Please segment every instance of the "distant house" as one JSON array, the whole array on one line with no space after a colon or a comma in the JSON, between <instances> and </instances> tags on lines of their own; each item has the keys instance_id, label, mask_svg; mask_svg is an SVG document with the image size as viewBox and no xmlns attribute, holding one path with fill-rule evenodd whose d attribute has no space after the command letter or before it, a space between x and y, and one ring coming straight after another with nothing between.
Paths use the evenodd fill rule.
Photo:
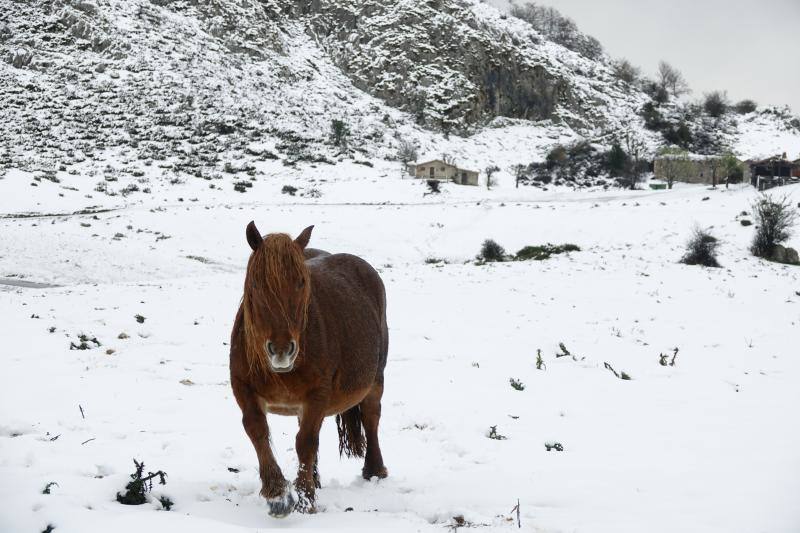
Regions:
<instances>
[{"instance_id":1,"label":"distant house","mask_svg":"<svg viewBox=\"0 0 800 533\"><path fill-rule=\"evenodd\" d=\"M409 165L409 173L419 179L431 179L445 181L451 181L458 184L465 185L477 186L478 182L479 172L462 168L438 159L428 161Z\"/></svg>"},{"instance_id":2,"label":"distant house","mask_svg":"<svg viewBox=\"0 0 800 533\"><path fill-rule=\"evenodd\" d=\"M679 182L699 184L714 184L715 180L717 184L724 182L725 178L719 164L720 156L708 156L692 154L686 154L686 164L679 167L679 174L674 177L674 181ZM656 157L653 164L653 170L655 178L662 180L667 181L667 176L666 161L680 156L669 154L664 154ZM739 180L742 176L731 176L731 179Z\"/></svg>"},{"instance_id":3,"label":"distant house","mask_svg":"<svg viewBox=\"0 0 800 533\"><path fill-rule=\"evenodd\" d=\"M790 162L784 154L761 159L747 161L747 177L750 181L752 185L760 190L793 182L800 178L800 160Z\"/></svg>"}]
</instances>

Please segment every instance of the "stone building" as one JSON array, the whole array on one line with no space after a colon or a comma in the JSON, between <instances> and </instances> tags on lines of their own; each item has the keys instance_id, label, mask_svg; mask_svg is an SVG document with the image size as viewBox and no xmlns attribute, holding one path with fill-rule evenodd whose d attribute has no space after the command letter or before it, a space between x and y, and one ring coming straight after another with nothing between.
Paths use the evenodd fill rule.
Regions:
<instances>
[{"instance_id":1,"label":"stone building","mask_svg":"<svg viewBox=\"0 0 800 533\"><path fill-rule=\"evenodd\" d=\"M415 178L422 179L432 179L444 181L451 181L458 184L476 186L478 185L479 172L462 168L438 159L428 161L409 165L409 171Z\"/></svg>"},{"instance_id":2,"label":"stone building","mask_svg":"<svg viewBox=\"0 0 800 533\"><path fill-rule=\"evenodd\" d=\"M677 168L678 172L673 181L679 182L701 184L713 184L715 178L717 184L724 183L725 177L719 163L719 157L690 154L684 155L677 155L667 154L656 157L654 161L653 170L655 178L667 181L667 173L666 168L668 161L677 158L685 158L684 163Z\"/></svg>"}]
</instances>

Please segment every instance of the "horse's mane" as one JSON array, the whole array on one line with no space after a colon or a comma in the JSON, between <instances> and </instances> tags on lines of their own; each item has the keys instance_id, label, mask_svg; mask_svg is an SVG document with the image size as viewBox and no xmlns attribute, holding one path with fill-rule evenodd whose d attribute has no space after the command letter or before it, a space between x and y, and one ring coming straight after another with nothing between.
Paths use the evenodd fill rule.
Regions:
<instances>
[{"instance_id":1,"label":"horse's mane","mask_svg":"<svg viewBox=\"0 0 800 533\"><path fill-rule=\"evenodd\" d=\"M291 325L298 317L296 308L287 308L289 296L295 289L289 285L303 279L299 316L302 328L306 323L310 293L310 282L303 252L288 234L274 233L266 236L260 246L252 253L248 262L245 280L243 300L243 320L247 361L251 373L256 367L266 374L268 369L263 347L266 341L266 333L254 320L255 308L269 308L272 317L279 317ZM267 316L263 311L258 316Z\"/></svg>"}]
</instances>

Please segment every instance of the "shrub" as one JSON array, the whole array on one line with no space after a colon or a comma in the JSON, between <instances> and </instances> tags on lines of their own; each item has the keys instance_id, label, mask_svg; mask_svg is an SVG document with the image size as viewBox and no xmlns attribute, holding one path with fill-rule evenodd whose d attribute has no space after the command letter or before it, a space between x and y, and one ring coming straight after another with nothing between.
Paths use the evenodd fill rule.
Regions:
<instances>
[{"instance_id":1,"label":"shrub","mask_svg":"<svg viewBox=\"0 0 800 533\"><path fill-rule=\"evenodd\" d=\"M629 157L619 143L615 142L607 153L606 156L606 168L608 171L610 176L615 177L623 176L629 166Z\"/></svg>"},{"instance_id":2,"label":"shrub","mask_svg":"<svg viewBox=\"0 0 800 533\"><path fill-rule=\"evenodd\" d=\"M665 87L654 81L650 80L646 80L643 84L642 90L650 96L653 101L657 104L663 104L669 101L669 93Z\"/></svg>"},{"instance_id":3,"label":"shrub","mask_svg":"<svg viewBox=\"0 0 800 533\"><path fill-rule=\"evenodd\" d=\"M332 119L331 124L331 139L334 146L345 146L350 135L350 130L347 123L338 119Z\"/></svg>"},{"instance_id":4,"label":"shrub","mask_svg":"<svg viewBox=\"0 0 800 533\"><path fill-rule=\"evenodd\" d=\"M620 59L612 63L612 71L615 77L627 83L632 84L639 80L640 74L640 70L629 62L627 59Z\"/></svg>"},{"instance_id":5,"label":"shrub","mask_svg":"<svg viewBox=\"0 0 800 533\"><path fill-rule=\"evenodd\" d=\"M243 193L249 188L252 188L252 183L248 181L237 181L239 182L234 182L234 190Z\"/></svg>"},{"instance_id":6,"label":"shrub","mask_svg":"<svg viewBox=\"0 0 800 533\"><path fill-rule=\"evenodd\" d=\"M757 257L769 258L774 247L786 241L791 236L791 226L797 218L797 210L791 204L787 196L776 198L764 193L752 206L753 214L757 222L756 232L750 250Z\"/></svg>"},{"instance_id":7,"label":"shrub","mask_svg":"<svg viewBox=\"0 0 800 533\"><path fill-rule=\"evenodd\" d=\"M518 173L515 168L514 173L521 176L521 181L527 182L526 172L532 172L534 182L546 184L553 182L557 185L569 184L576 185L583 185L590 184L592 179L608 173L607 168L606 155L598 150L589 141L581 140L566 145L556 144L547 154L544 162L531 164L526 168L520 168Z\"/></svg>"},{"instance_id":8,"label":"shrub","mask_svg":"<svg viewBox=\"0 0 800 533\"><path fill-rule=\"evenodd\" d=\"M644 105L640 114L643 118L647 129L655 131L660 131L668 125L663 115L656 104L651 101Z\"/></svg>"},{"instance_id":9,"label":"shrub","mask_svg":"<svg viewBox=\"0 0 800 533\"><path fill-rule=\"evenodd\" d=\"M429 190L429 194L437 194L441 192L440 186L440 182L437 180L433 179L429 179L426 183Z\"/></svg>"},{"instance_id":10,"label":"shrub","mask_svg":"<svg viewBox=\"0 0 800 533\"><path fill-rule=\"evenodd\" d=\"M297 188L293 186L289 185L284 185L281 190L282 194L287 194L293 196L297 193Z\"/></svg>"},{"instance_id":11,"label":"shrub","mask_svg":"<svg viewBox=\"0 0 800 533\"><path fill-rule=\"evenodd\" d=\"M756 102L750 99L746 99L741 101L734 105L734 109L737 113L741 114L745 114L750 113L756 111L758 106Z\"/></svg>"},{"instance_id":12,"label":"shrub","mask_svg":"<svg viewBox=\"0 0 800 533\"><path fill-rule=\"evenodd\" d=\"M580 251L580 249L577 245L571 244L553 245L548 243L548 244L536 246L527 246L518 251L515 257L515 260L535 260L539 261L547 259L554 255L575 251Z\"/></svg>"},{"instance_id":13,"label":"shrub","mask_svg":"<svg viewBox=\"0 0 800 533\"><path fill-rule=\"evenodd\" d=\"M139 462L134 458L135 469L134 473L130 475L131 481L125 487L126 491L124 494L118 493L116 497L118 502L127 505L140 505L146 503L146 493L152 490L153 479L157 478L161 485L165 485L167 474L160 470L154 473L149 471L145 477L144 472L145 466L143 462ZM168 510L174 504L167 498L161 499L162 504Z\"/></svg>"},{"instance_id":14,"label":"shrub","mask_svg":"<svg viewBox=\"0 0 800 533\"><path fill-rule=\"evenodd\" d=\"M677 126L673 125L663 130L662 133L663 138L670 144L676 145L682 148L688 149L692 144L694 139L691 131L686 123L682 121Z\"/></svg>"},{"instance_id":15,"label":"shrub","mask_svg":"<svg viewBox=\"0 0 800 533\"><path fill-rule=\"evenodd\" d=\"M689 265L700 265L708 267L720 267L716 257L717 250L720 244L717 238L716 238L708 232L697 227L687 245L686 252L679 262Z\"/></svg>"},{"instance_id":16,"label":"shrub","mask_svg":"<svg viewBox=\"0 0 800 533\"><path fill-rule=\"evenodd\" d=\"M478 259L488 262L501 262L506 260L506 253L504 248L492 239L487 239L483 242Z\"/></svg>"},{"instance_id":17,"label":"shrub","mask_svg":"<svg viewBox=\"0 0 800 533\"><path fill-rule=\"evenodd\" d=\"M713 92L706 94L704 100L703 107L706 113L712 117L717 118L722 117L728 110L729 105L727 93L720 91L713 91Z\"/></svg>"}]
</instances>

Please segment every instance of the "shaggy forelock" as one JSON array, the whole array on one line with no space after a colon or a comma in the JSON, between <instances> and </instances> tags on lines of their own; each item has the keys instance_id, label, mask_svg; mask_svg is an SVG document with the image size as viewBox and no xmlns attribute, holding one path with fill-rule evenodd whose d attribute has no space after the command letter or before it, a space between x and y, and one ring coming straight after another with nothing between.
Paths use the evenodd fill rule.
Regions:
<instances>
[{"instance_id":1,"label":"shaggy forelock","mask_svg":"<svg viewBox=\"0 0 800 533\"><path fill-rule=\"evenodd\" d=\"M305 258L302 251L289 235L281 233L274 233L266 236L259 248L252 253L248 262L243 297L244 325L247 357L251 372L255 367L266 370L266 360L262 351L266 338L266 331L255 322L256 308L268 308L273 316L280 317L287 325L291 324L297 310L288 308L288 298L294 288L290 285L300 280L305 281L301 301L300 318L305 323L310 293L309 275L305 263Z\"/></svg>"}]
</instances>

